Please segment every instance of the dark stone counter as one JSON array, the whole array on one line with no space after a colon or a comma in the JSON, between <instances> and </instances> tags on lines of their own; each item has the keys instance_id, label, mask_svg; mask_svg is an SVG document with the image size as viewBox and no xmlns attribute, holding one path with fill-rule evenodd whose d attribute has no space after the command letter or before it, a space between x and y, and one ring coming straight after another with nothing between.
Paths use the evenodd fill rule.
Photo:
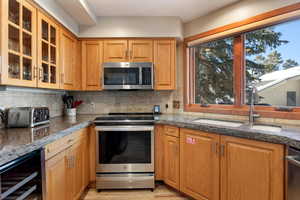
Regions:
<instances>
[{"instance_id":1,"label":"dark stone counter","mask_svg":"<svg viewBox=\"0 0 300 200\"><path fill-rule=\"evenodd\" d=\"M29 128L7 129L0 129L0 166L17 158L35 150L42 148L46 145L54 141L72 133L80 129L90 126L97 115L79 115L75 118L58 117L51 119L50 125L31 129ZM177 126L181 128L186 128L210 132L222 135L233 136L242 138L287 145L296 148L300 149L300 126L282 126L282 131L278 132L260 131L252 129L247 125L245 124L237 128L213 125L194 123L193 120L200 118L199 116L182 114L169 114L167 115L156 116L155 124L163 124Z\"/></svg>"}]
</instances>

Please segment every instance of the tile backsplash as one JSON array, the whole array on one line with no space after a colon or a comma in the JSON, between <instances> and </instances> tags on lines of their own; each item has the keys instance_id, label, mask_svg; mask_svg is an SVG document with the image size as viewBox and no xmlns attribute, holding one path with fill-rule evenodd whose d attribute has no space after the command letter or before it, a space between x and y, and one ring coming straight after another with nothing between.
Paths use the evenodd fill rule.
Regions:
<instances>
[{"instance_id":1,"label":"tile backsplash","mask_svg":"<svg viewBox=\"0 0 300 200\"><path fill-rule=\"evenodd\" d=\"M162 113L172 113L173 111L172 105L173 99L173 91L111 91L102 91L100 92L75 92L69 93L79 100L83 100L84 103L79 107L77 112L80 114L100 114L112 112L152 112L154 105L160 105ZM166 103L169 106L166 109Z\"/></svg>"},{"instance_id":2,"label":"tile backsplash","mask_svg":"<svg viewBox=\"0 0 300 200\"><path fill-rule=\"evenodd\" d=\"M60 116L62 115L63 105L62 98L63 92L57 91L59 92L49 91L50 92L33 89L28 90L24 89L25 91L20 91L21 89L13 91L0 91L0 107L5 108L5 109L11 107L32 106L45 106L49 107L50 111L50 116L53 117Z\"/></svg>"}]
</instances>

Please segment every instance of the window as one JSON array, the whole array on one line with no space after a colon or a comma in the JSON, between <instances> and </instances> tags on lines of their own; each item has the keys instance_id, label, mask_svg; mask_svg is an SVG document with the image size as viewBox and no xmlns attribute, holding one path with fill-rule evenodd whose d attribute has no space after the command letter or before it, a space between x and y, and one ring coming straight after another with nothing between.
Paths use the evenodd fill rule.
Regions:
<instances>
[{"instance_id":1,"label":"window","mask_svg":"<svg viewBox=\"0 0 300 200\"><path fill-rule=\"evenodd\" d=\"M197 104L234 104L233 83L233 38L227 38L223 39L214 41L192 47L192 51L194 52L194 65L195 63L194 71L195 89L194 102Z\"/></svg>"},{"instance_id":2,"label":"window","mask_svg":"<svg viewBox=\"0 0 300 200\"><path fill-rule=\"evenodd\" d=\"M296 106L296 92L294 91L288 91L287 94L287 106Z\"/></svg>"},{"instance_id":3,"label":"window","mask_svg":"<svg viewBox=\"0 0 300 200\"><path fill-rule=\"evenodd\" d=\"M299 55L300 39L299 37L300 33L300 29L295 27L300 27L300 20L292 20L294 21L287 22L246 33L245 32L246 64L246 97L249 97L249 92L252 87L256 87L257 91L256 105L271 106L300 106L300 98L294 105L287 101L290 99L285 96L290 91L296 91L300 92L300 59ZM246 98L246 102L249 102L248 98Z\"/></svg>"},{"instance_id":4,"label":"window","mask_svg":"<svg viewBox=\"0 0 300 200\"><path fill-rule=\"evenodd\" d=\"M206 112L224 114L232 114L247 115L249 112L250 95L252 90L257 92L254 95L255 111L265 117L274 117L296 119L300 119L300 58L299 54L300 44L300 12L287 13L288 9L292 12L296 8L290 7L290 8L283 8L281 15L277 9L273 16L269 13L263 16L250 18L242 22L226 26L194 36L185 39L187 60L185 88L185 111L198 112ZM290 109L276 109L287 105ZM256 28L258 23L260 27Z\"/></svg>"}]
</instances>

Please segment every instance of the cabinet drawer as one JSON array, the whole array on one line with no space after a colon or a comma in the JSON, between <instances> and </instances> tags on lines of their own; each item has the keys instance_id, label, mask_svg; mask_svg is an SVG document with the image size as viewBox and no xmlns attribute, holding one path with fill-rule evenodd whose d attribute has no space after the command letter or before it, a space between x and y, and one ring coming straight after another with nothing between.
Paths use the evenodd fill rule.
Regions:
<instances>
[{"instance_id":1,"label":"cabinet drawer","mask_svg":"<svg viewBox=\"0 0 300 200\"><path fill-rule=\"evenodd\" d=\"M47 145L45 149L45 159L47 160L57 154L64 150L85 137L87 135L86 133L86 129L82 129L80 130L75 132L60 139L52 143Z\"/></svg>"},{"instance_id":2,"label":"cabinet drawer","mask_svg":"<svg viewBox=\"0 0 300 200\"><path fill-rule=\"evenodd\" d=\"M165 134L170 136L179 137L179 129L178 127L170 126L166 126L168 125L164 126L164 132Z\"/></svg>"}]
</instances>

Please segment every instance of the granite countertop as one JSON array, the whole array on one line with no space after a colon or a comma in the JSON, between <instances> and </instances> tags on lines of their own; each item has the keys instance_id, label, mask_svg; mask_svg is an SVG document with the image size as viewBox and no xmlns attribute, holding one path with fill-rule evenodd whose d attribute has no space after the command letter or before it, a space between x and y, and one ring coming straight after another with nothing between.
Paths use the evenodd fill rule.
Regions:
<instances>
[{"instance_id":1,"label":"granite countertop","mask_svg":"<svg viewBox=\"0 0 300 200\"><path fill-rule=\"evenodd\" d=\"M60 117L52 118L49 125L35 128L0 129L0 166L17 158L33 151L39 149L56 140L72 133L80 129L90 126L97 115L79 115L75 118ZM160 124L173 125L182 128L186 128L216 133L222 135L232 136L274 143L282 144L300 149L300 126L287 126L281 125L283 131L277 132L262 131L251 129L245 124L236 128L217 125L213 125L194 123L193 120L200 118L199 116L182 114L163 114L165 115L156 116L155 124Z\"/></svg>"},{"instance_id":2,"label":"granite countertop","mask_svg":"<svg viewBox=\"0 0 300 200\"><path fill-rule=\"evenodd\" d=\"M194 115L176 114L171 115L163 115L157 118L156 124L160 124L173 125L182 128L187 128L192 129L214 133L222 135L232 136L261 141L280 144L288 145L288 146L300 149L300 126L295 126L279 124L272 124L274 125L279 126L283 129L279 132L274 132L258 130L251 129L246 122L241 126L236 128L234 127L222 126L205 124L201 124L193 122L194 120L202 118Z\"/></svg>"},{"instance_id":3,"label":"granite countertop","mask_svg":"<svg viewBox=\"0 0 300 200\"><path fill-rule=\"evenodd\" d=\"M50 143L56 140L74 132L80 129L87 127L91 125L96 116L94 115L79 115L75 118L57 117L50 119L50 124L34 128L18 128L4 129L0 129L0 166L9 162L19 157L36 150L41 148Z\"/></svg>"}]
</instances>

